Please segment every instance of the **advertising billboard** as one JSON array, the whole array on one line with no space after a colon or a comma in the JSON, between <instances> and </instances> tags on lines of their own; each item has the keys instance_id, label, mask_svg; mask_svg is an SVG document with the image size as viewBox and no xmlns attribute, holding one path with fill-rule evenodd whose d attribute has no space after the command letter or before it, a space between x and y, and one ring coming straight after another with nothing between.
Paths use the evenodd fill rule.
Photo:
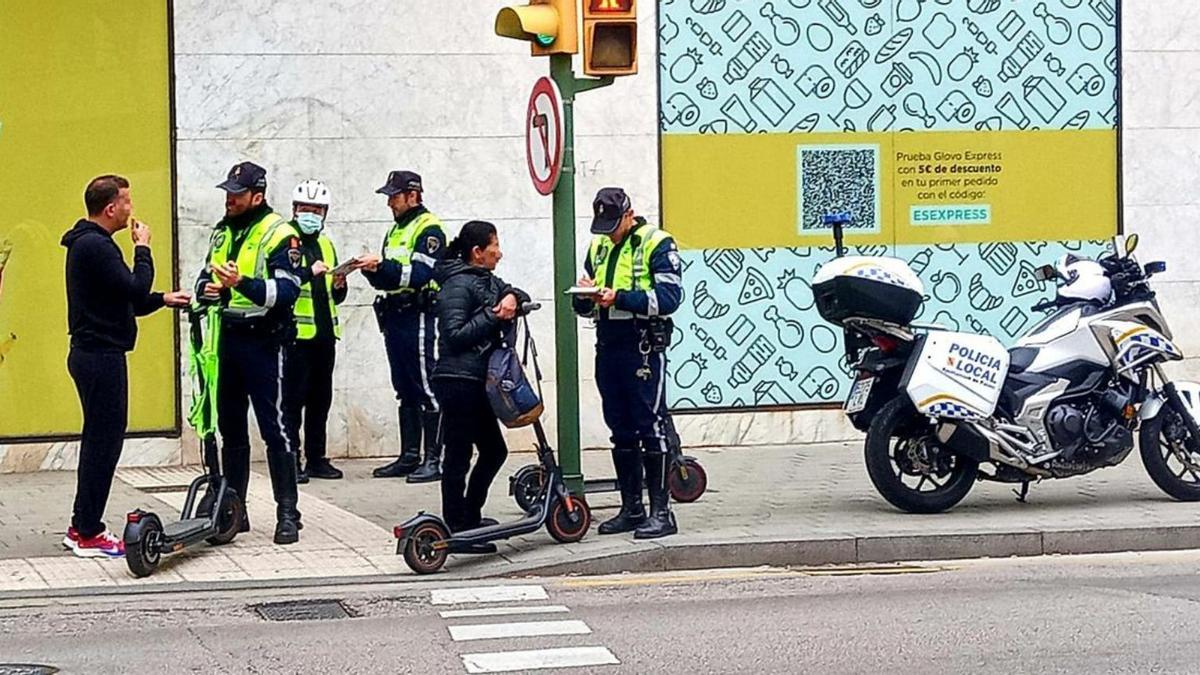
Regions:
<instances>
[{"instance_id":1,"label":"advertising billboard","mask_svg":"<svg viewBox=\"0 0 1200 675\"><path fill-rule=\"evenodd\" d=\"M1086 255L1098 251L1119 228L1119 16L1115 0L1056 2L981 0L782 0L744 4L723 0L680 0L659 4L661 177L663 224L683 248L687 301L676 318L671 400L673 410L766 408L840 402L850 384L837 329L823 322L815 310L809 283L815 270L833 255L833 238L822 218L829 213L848 213L847 244L854 255L891 255L907 261L923 280L928 294L918 320L996 336L1009 344L1035 322L1029 307L1052 292L1052 286L1034 278L1033 269L1068 251Z\"/></svg>"},{"instance_id":2,"label":"advertising billboard","mask_svg":"<svg viewBox=\"0 0 1200 675\"><path fill-rule=\"evenodd\" d=\"M84 215L83 191L91 177L114 172L131 180L135 216L152 227L157 290L168 290L173 281L174 254L169 24L169 3L74 0L70 2L2 2L0 13L0 441L78 436L81 426L80 402L66 368L68 345L62 234ZM138 346L129 359L131 433L174 433L178 431L176 325L171 312L164 311L141 320ZM132 258L128 232L116 236L129 262Z\"/></svg>"}]
</instances>

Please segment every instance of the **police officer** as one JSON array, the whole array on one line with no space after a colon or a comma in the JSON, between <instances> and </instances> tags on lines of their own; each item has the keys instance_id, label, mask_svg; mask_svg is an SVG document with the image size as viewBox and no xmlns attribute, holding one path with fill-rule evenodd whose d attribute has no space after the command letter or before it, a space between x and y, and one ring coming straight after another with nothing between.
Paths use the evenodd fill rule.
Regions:
<instances>
[{"instance_id":1,"label":"police officer","mask_svg":"<svg viewBox=\"0 0 1200 675\"><path fill-rule=\"evenodd\" d=\"M340 479L344 474L331 464L326 455L326 427L333 394L333 375L337 342L343 335L337 307L347 298L346 276L332 273L338 266L337 248L323 230L331 204L329 188L320 181L309 179L298 184L293 192L293 225L299 232L303 258L301 276L303 283L294 310L297 332L295 341L288 348L285 383L285 405L292 446L298 449L300 445L299 433L302 427L307 468L302 467L297 454L298 483L307 483L309 478Z\"/></svg>"},{"instance_id":2,"label":"police officer","mask_svg":"<svg viewBox=\"0 0 1200 675\"><path fill-rule=\"evenodd\" d=\"M446 240L441 221L425 208L422 200L423 188L421 177L412 171L392 171L377 193L386 195L395 222L384 240L382 255L372 254L361 257L358 264L372 286L385 293L375 299L375 311L385 342L393 386L399 403L401 453L398 459L374 470L374 477L395 477L406 475L411 483L440 480L441 433L439 407L430 385L430 375L434 367L436 335L434 307L437 287L433 280L433 267L444 254ZM422 434L424 438L425 462L420 459Z\"/></svg>"},{"instance_id":3,"label":"police officer","mask_svg":"<svg viewBox=\"0 0 1200 675\"><path fill-rule=\"evenodd\" d=\"M300 293L302 255L298 233L285 219L274 213L265 200L266 170L250 161L233 166L224 182L216 186L226 192L226 214L214 230L206 266L197 283L197 295L222 304L221 330L218 351L218 424L222 442L222 466L229 483L245 500L249 481L250 445L247 422L248 405L252 405L264 441L277 511L275 544L289 544L298 542L300 522L297 499L295 451L286 428L283 392L285 345L294 338L293 306ZM244 519L241 530L249 530L249 521Z\"/></svg>"},{"instance_id":4,"label":"police officer","mask_svg":"<svg viewBox=\"0 0 1200 675\"><path fill-rule=\"evenodd\" d=\"M617 516L599 525L601 535L632 531L637 539L665 537L678 531L669 506L665 386L667 373L665 352L673 328L669 317L682 301L681 263L673 238L634 214L629 196L620 188L603 188L593 202L594 216L591 230L595 235L584 263L585 273L578 284L597 287L596 295L574 297L575 312L595 317L597 328L596 380L601 396L604 419L612 434L612 454L623 504ZM642 498L643 471L651 505L648 518Z\"/></svg>"}]
</instances>

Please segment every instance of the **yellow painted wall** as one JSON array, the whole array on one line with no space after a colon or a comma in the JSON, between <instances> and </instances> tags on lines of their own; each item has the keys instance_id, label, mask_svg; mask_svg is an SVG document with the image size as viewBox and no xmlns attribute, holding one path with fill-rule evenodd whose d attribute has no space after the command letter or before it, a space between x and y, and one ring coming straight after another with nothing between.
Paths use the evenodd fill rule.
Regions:
<instances>
[{"instance_id":1,"label":"yellow painted wall","mask_svg":"<svg viewBox=\"0 0 1200 675\"><path fill-rule=\"evenodd\" d=\"M159 0L112 2L97 0L0 0L0 261L5 259L0 293L0 438L77 435L82 425L78 399L65 365L68 348L62 235L85 211L81 195L88 181L98 174L117 173L131 180L135 215L152 227L157 290L167 290L174 283L168 4ZM130 355L130 431L135 432L171 432L177 429L175 325L171 311L162 311L141 321L137 349ZM131 245L126 231L116 236L129 261Z\"/></svg>"}]
</instances>

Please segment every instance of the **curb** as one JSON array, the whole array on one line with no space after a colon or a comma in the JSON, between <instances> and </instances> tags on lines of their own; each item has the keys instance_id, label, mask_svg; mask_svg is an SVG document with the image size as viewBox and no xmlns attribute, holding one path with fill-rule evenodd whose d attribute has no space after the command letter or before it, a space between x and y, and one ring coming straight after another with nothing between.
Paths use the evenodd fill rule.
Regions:
<instances>
[{"instance_id":1,"label":"curb","mask_svg":"<svg viewBox=\"0 0 1200 675\"><path fill-rule=\"evenodd\" d=\"M549 576L639 573L736 567L772 566L776 567L905 562L917 560L941 560L1086 554L1170 550L1200 549L1200 526L994 532L763 540L759 538L708 543L687 543L655 542L654 546L625 552L611 552L589 557L584 554L563 562L533 564L509 571L508 576Z\"/></svg>"},{"instance_id":2,"label":"curb","mask_svg":"<svg viewBox=\"0 0 1200 675\"><path fill-rule=\"evenodd\" d=\"M575 549L567 560L521 563L518 557L503 569L471 561L432 578L408 574L169 583L94 587L81 587L0 592L0 602L93 596L148 596L163 593L182 594L278 588L309 588L326 590L339 587L418 584L425 581L446 584L530 577L581 576L748 567L810 567L826 565L872 564L923 561L1200 549L1200 525L1193 526L997 532L914 534L888 536L727 539L709 542L631 541L590 554L585 550Z\"/></svg>"}]
</instances>

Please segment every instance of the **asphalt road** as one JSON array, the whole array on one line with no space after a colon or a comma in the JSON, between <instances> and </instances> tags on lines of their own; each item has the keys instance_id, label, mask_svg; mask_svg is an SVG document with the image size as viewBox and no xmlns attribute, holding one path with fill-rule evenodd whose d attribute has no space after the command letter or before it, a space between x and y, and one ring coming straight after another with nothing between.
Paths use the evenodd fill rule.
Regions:
<instances>
[{"instance_id":1,"label":"asphalt road","mask_svg":"<svg viewBox=\"0 0 1200 675\"><path fill-rule=\"evenodd\" d=\"M642 576L584 577L496 581L497 590L475 590L481 583L460 584L444 581L339 588L197 593L172 596L123 596L13 601L0 604L0 662L50 664L63 672L346 673L441 673L492 672L536 664L571 663L574 667L542 671L572 673L1089 673L1200 672L1200 552L1164 553L917 564L908 567L734 570ZM353 617L333 620L267 621L253 607L259 603L317 597L340 601Z\"/></svg>"}]
</instances>

